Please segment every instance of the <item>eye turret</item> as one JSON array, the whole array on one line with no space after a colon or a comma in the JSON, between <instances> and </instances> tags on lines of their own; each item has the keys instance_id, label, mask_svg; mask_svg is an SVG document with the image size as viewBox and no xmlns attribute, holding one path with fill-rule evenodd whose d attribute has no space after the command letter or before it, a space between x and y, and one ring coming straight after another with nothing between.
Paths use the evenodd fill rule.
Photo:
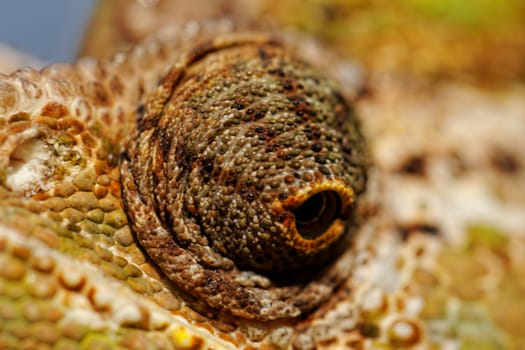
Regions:
<instances>
[{"instance_id":1,"label":"eye turret","mask_svg":"<svg viewBox=\"0 0 525 350\"><path fill-rule=\"evenodd\" d=\"M160 83L156 93L138 118L136 132L129 141L121 169L124 202L133 231L150 258L174 284L208 305L245 318L272 319L296 317L318 305L342 277L341 272L323 282L327 288L304 287L296 294L297 285L283 285L275 279L300 271L317 271L335 258L350 230L353 208L365 186L366 170L364 142L351 110L335 84L270 38L255 36L220 37L186 53Z\"/></svg>"}]
</instances>

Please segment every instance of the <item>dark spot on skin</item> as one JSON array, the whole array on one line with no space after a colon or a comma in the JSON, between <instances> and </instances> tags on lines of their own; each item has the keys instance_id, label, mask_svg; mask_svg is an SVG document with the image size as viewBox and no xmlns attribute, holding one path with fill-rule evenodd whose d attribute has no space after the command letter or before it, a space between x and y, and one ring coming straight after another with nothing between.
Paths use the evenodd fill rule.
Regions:
<instances>
[{"instance_id":1,"label":"dark spot on skin","mask_svg":"<svg viewBox=\"0 0 525 350\"><path fill-rule=\"evenodd\" d=\"M176 161L178 166L184 169L188 169L192 168L189 165L191 156L188 149L187 149L186 145L180 145L180 146L176 151Z\"/></svg>"},{"instance_id":2,"label":"dark spot on skin","mask_svg":"<svg viewBox=\"0 0 525 350\"><path fill-rule=\"evenodd\" d=\"M151 129L158 125L158 122L160 117L159 116L149 117L150 118L145 117L145 113L141 115L137 115L137 127L138 131L143 131Z\"/></svg>"},{"instance_id":3,"label":"dark spot on skin","mask_svg":"<svg viewBox=\"0 0 525 350\"><path fill-rule=\"evenodd\" d=\"M357 338L359 339L351 339L346 341L345 344L346 348L351 349L363 349L364 347L364 341L365 340Z\"/></svg>"},{"instance_id":4,"label":"dark spot on skin","mask_svg":"<svg viewBox=\"0 0 525 350\"><path fill-rule=\"evenodd\" d=\"M208 277L205 282L207 288L213 293L217 293L218 291L218 287L219 281L212 277Z\"/></svg>"},{"instance_id":5,"label":"dark spot on skin","mask_svg":"<svg viewBox=\"0 0 525 350\"><path fill-rule=\"evenodd\" d=\"M374 92L369 83L366 83L358 89L354 98L353 101L358 101L370 99L374 97L376 93Z\"/></svg>"},{"instance_id":6,"label":"dark spot on skin","mask_svg":"<svg viewBox=\"0 0 525 350\"><path fill-rule=\"evenodd\" d=\"M295 306L299 308L300 308L305 305L307 304L307 302L302 300L297 300L292 304Z\"/></svg>"},{"instance_id":7,"label":"dark spot on skin","mask_svg":"<svg viewBox=\"0 0 525 350\"><path fill-rule=\"evenodd\" d=\"M406 240L412 235L419 233L427 234L432 236L436 236L440 234L440 231L438 226L428 223L419 223L415 223L403 224L399 226L399 231L403 240Z\"/></svg>"},{"instance_id":8,"label":"dark spot on skin","mask_svg":"<svg viewBox=\"0 0 525 350\"><path fill-rule=\"evenodd\" d=\"M291 90L293 89L293 85L291 81L289 80L287 80L283 82L283 88L286 90Z\"/></svg>"},{"instance_id":9,"label":"dark spot on skin","mask_svg":"<svg viewBox=\"0 0 525 350\"><path fill-rule=\"evenodd\" d=\"M295 180L294 176L289 175L285 175L284 177L284 181L289 184L293 183Z\"/></svg>"},{"instance_id":10,"label":"dark spot on skin","mask_svg":"<svg viewBox=\"0 0 525 350\"><path fill-rule=\"evenodd\" d=\"M130 156L127 150L126 150L121 153L120 154L120 158L121 162L124 161L125 161L129 162L130 160Z\"/></svg>"},{"instance_id":11,"label":"dark spot on skin","mask_svg":"<svg viewBox=\"0 0 525 350\"><path fill-rule=\"evenodd\" d=\"M136 113L138 117L143 115L145 112L145 105L143 104L139 104L139 105L136 110Z\"/></svg>"},{"instance_id":12,"label":"dark spot on skin","mask_svg":"<svg viewBox=\"0 0 525 350\"><path fill-rule=\"evenodd\" d=\"M240 307L245 307L249 305L250 301L250 297L248 293L240 292L237 296L238 298L238 302Z\"/></svg>"},{"instance_id":13,"label":"dark spot on skin","mask_svg":"<svg viewBox=\"0 0 525 350\"><path fill-rule=\"evenodd\" d=\"M246 196L246 197L248 200L248 201L252 202L251 201L255 200L255 194L252 192L248 192Z\"/></svg>"},{"instance_id":14,"label":"dark spot on skin","mask_svg":"<svg viewBox=\"0 0 525 350\"><path fill-rule=\"evenodd\" d=\"M226 177L225 184L227 186L236 186L238 180L237 176L228 172L225 176Z\"/></svg>"},{"instance_id":15,"label":"dark spot on skin","mask_svg":"<svg viewBox=\"0 0 525 350\"><path fill-rule=\"evenodd\" d=\"M164 161L168 161L168 157L171 146L172 138L168 137L165 136L165 131L162 129L156 129L154 133L154 134L159 136L155 136L155 139L159 140L159 144L161 148L162 154Z\"/></svg>"},{"instance_id":16,"label":"dark spot on skin","mask_svg":"<svg viewBox=\"0 0 525 350\"><path fill-rule=\"evenodd\" d=\"M327 160L325 156L320 155L316 155L314 158L315 162L319 164L326 164Z\"/></svg>"},{"instance_id":17,"label":"dark spot on skin","mask_svg":"<svg viewBox=\"0 0 525 350\"><path fill-rule=\"evenodd\" d=\"M274 68L276 69L271 69L268 71L270 74L277 75L280 77L284 77L285 75L284 71L280 68Z\"/></svg>"},{"instance_id":18,"label":"dark spot on skin","mask_svg":"<svg viewBox=\"0 0 525 350\"><path fill-rule=\"evenodd\" d=\"M301 162L297 161L299 160L295 160L290 163L290 167L294 169L300 169L301 167Z\"/></svg>"},{"instance_id":19,"label":"dark spot on skin","mask_svg":"<svg viewBox=\"0 0 525 350\"><path fill-rule=\"evenodd\" d=\"M401 165L399 170L400 172L408 175L425 177L426 173L426 160L424 156L420 155L414 155L405 160Z\"/></svg>"},{"instance_id":20,"label":"dark spot on skin","mask_svg":"<svg viewBox=\"0 0 525 350\"><path fill-rule=\"evenodd\" d=\"M77 232L77 233L81 231L81 229L78 224L74 223L70 223L68 224L67 224L66 228L71 231L76 232Z\"/></svg>"},{"instance_id":21,"label":"dark spot on skin","mask_svg":"<svg viewBox=\"0 0 525 350\"><path fill-rule=\"evenodd\" d=\"M240 110L245 108L244 104L237 102L235 102L232 106L232 108Z\"/></svg>"},{"instance_id":22,"label":"dark spot on skin","mask_svg":"<svg viewBox=\"0 0 525 350\"><path fill-rule=\"evenodd\" d=\"M315 152L319 152L321 151L323 147L321 143L317 142L316 142L314 144L313 142L311 149L313 149L311 150Z\"/></svg>"},{"instance_id":23,"label":"dark spot on skin","mask_svg":"<svg viewBox=\"0 0 525 350\"><path fill-rule=\"evenodd\" d=\"M510 175L518 173L521 169L521 165L515 155L506 150L496 149L493 153L490 161L493 167L498 171L503 174Z\"/></svg>"},{"instance_id":24,"label":"dark spot on skin","mask_svg":"<svg viewBox=\"0 0 525 350\"><path fill-rule=\"evenodd\" d=\"M319 169L322 174L326 175L330 175L331 173L329 169L325 166L320 166Z\"/></svg>"},{"instance_id":25,"label":"dark spot on skin","mask_svg":"<svg viewBox=\"0 0 525 350\"><path fill-rule=\"evenodd\" d=\"M299 105L301 102L301 98L297 96L291 96L290 98L289 96L289 101L295 106Z\"/></svg>"},{"instance_id":26,"label":"dark spot on skin","mask_svg":"<svg viewBox=\"0 0 525 350\"><path fill-rule=\"evenodd\" d=\"M374 324L368 323L364 323L359 326L359 328L361 333L364 337L369 338L376 338L380 336L380 330L378 326Z\"/></svg>"},{"instance_id":27,"label":"dark spot on skin","mask_svg":"<svg viewBox=\"0 0 525 350\"><path fill-rule=\"evenodd\" d=\"M343 153L348 154L346 155L351 155L353 150L352 145L348 142L345 140L344 140L342 145L342 149Z\"/></svg>"},{"instance_id":28,"label":"dark spot on skin","mask_svg":"<svg viewBox=\"0 0 525 350\"><path fill-rule=\"evenodd\" d=\"M254 119L259 119L263 117L264 117L265 113L261 111L257 111L254 116L256 118Z\"/></svg>"},{"instance_id":29,"label":"dark spot on skin","mask_svg":"<svg viewBox=\"0 0 525 350\"><path fill-rule=\"evenodd\" d=\"M342 17L344 18L343 15L344 12L342 12L340 7L335 5L327 4L320 7L320 10L325 21L330 22Z\"/></svg>"},{"instance_id":30,"label":"dark spot on skin","mask_svg":"<svg viewBox=\"0 0 525 350\"><path fill-rule=\"evenodd\" d=\"M264 49L260 48L258 52L259 53L259 57L263 60L266 60L270 58L268 54Z\"/></svg>"},{"instance_id":31,"label":"dark spot on skin","mask_svg":"<svg viewBox=\"0 0 525 350\"><path fill-rule=\"evenodd\" d=\"M208 172L212 172L213 168L213 163L208 161L204 163L203 169L204 171L210 173Z\"/></svg>"}]
</instances>

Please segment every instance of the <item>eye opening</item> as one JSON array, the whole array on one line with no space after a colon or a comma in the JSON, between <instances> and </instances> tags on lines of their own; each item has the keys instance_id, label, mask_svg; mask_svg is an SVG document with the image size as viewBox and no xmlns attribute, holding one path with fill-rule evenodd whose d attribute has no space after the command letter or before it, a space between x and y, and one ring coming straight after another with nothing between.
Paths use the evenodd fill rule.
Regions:
<instances>
[{"instance_id":1,"label":"eye opening","mask_svg":"<svg viewBox=\"0 0 525 350\"><path fill-rule=\"evenodd\" d=\"M334 221L341 213L342 205L341 199L338 193L334 191L323 191L314 194L293 211L295 218L296 228L299 234L304 238L308 240L314 240L324 234Z\"/></svg>"}]
</instances>

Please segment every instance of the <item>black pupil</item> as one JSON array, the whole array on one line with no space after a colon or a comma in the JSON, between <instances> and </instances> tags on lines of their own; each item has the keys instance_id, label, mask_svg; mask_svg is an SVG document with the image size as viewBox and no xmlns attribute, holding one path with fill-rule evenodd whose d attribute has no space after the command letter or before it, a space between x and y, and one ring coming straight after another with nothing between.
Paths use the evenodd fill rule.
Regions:
<instances>
[{"instance_id":1,"label":"black pupil","mask_svg":"<svg viewBox=\"0 0 525 350\"><path fill-rule=\"evenodd\" d=\"M294 211L296 223L296 227L300 235L304 238L310 240L314 240L323 234L332 224L335 219L339 216L341 209L341 201L339 195L333 191L324 191L315 194L309 198L300 206Z\"/></svg>"}]
</instances>

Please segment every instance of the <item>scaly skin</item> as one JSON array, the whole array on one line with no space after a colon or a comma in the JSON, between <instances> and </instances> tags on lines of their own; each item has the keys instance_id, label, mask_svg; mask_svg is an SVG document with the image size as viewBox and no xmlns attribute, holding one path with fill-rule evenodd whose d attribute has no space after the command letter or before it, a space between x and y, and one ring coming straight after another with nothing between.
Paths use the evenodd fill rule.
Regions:
<instances>
[{"instance_id":1,"label":"scaly skin","mask_svg":"<svg viewBox=\"0 0 525 350\"><path fill-rule=\"evenodd\" d=\"M25 69L0 79L0 262L0 348L34 348L229 349L242 348L282 349L399 348L437 348L450 346L503 348L520 345L524 266L523 261L525 214L522 165L525 161L524 148L516 148L525 130L523 90L511 87L503 98L466 86L442 86L418 90L407 81L373 83L371 95L356 102L369 143L372 167L367 195L360 200L364 220L351 246L336 260L336 268L349 274L320 306L301 317L272 320L247 319L211 308L172 283L146 254L130 227L121 192L120 159L125 144L134 130L137 112L155 96L158 82L176 62L184 62L188 49L215 30L203 28L199 33L145 44L110 61L82 61L73 66L52 66L40 72ZM304 48L283 36L283 42L303 58L344 83L343 63L306 56ZM497 123L493 112L505 110L509 117ZM470 113L472 105L463 106L464 101L478 102L478 114ZM470 134L458 132L468 125ZM501 156L489 162L495 151ZM506 135L493 140L492 135Z\"/></svg>"}]
</instances>

